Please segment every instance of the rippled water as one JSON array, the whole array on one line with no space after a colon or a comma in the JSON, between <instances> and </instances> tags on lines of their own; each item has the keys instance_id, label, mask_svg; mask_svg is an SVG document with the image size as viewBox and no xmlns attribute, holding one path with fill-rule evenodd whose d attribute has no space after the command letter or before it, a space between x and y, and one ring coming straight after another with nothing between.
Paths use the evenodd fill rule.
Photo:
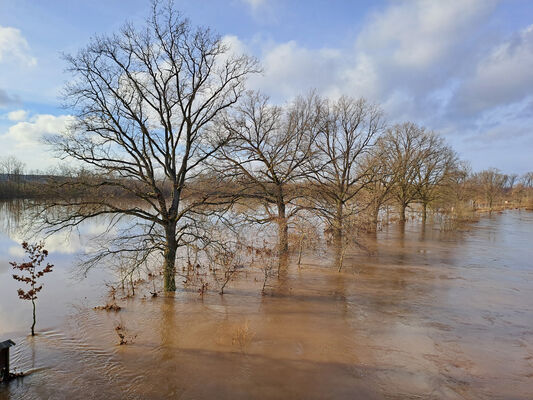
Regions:
<instances>
[{"instance_id":1,"label":"rippled water","mask_svg":"<svg viewBox=\"0 0 533 400\"><path fill-rule=\"evenodd\" d=\"M17 283L11 279L7 261L20 256L13 233L0 233L0 339L12 338L17 344L12 350L12 366L29 374L25 377L0 386L0 398L17 399L141 399L263 398L336 399L532 399L533 387L533 212L510 211L484 218L464 231L442 232L429 226L424 230L417 224L408 225L403 232L396 225L364 241L373 254L353 250L347 254L342 274L334 270L331 257L308 254L300 270L293 264L280 280L273 279L267 296L261 296L260 271L242 272L227 288L224 297L213 291L201 297L195 291L180 289L174 296L150 298L150 285L140 290L134 299L118 299L123 309L118 313L92 310L105 301L105 281L113 278L104 271L93 271L81 282L71 273L74 256L85 250L83 236L68 244L56 237L49 245L56 270L45 278L45 286L38 302L37 337L28 336L32 309L16 298ZM134 343L119 347L114 329L120 322Z\"/></svg>"}]
</instances>

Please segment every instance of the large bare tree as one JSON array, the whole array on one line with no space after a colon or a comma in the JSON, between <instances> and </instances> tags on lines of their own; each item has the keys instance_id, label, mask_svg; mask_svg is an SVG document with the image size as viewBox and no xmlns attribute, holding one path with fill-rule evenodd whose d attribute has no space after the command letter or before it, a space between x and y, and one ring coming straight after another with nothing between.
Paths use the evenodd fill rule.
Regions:
<instances>
[{"instance_id":1,"label":"large bare tree","mask_svg":"<svg viewBox=\"0 0 533 400\"><path fill-rule=\"evenodd\" d=\"M258 201L265 209L265 213L261 214L254 210L254 221L261 223L275 222L278 226L278 249L281 255L288 251L288 223L298 210L293 202L303 194L295 185L301 183L306 171L305 167L312 155L312 149L320 107L319 100L313 93L306 97L297 99L289 105L277 106L270 104L268 97L256 92L249 92L234 114L223 120L221 127L231 138L226 146L221 147L218 157L224 169L224 175L234 177L240 188L240 196L245 199Z\"/></svg>"},{"instance_id":2,"label":"large bare tree","mask_svg":"<svg viewBox=\"0 0 533 400\"><path fill-rule=\"evenodd\" d=\"M45 221L51 231L75 226L92 217L108 215L111 221L125 216L135 228L121 238L122 244L114 249L104 249L95 260L122 253L131 255L131 262L143 262L150 253L164 254L164 288L168 291L175 291L175 265L177 248L197 231L195 213L211 201L200 195L185 200L187 183L204 170L203 164L228 140L227 133L212 130L213 119L234 105L242 94L246 77L258 69L256 61L244 55L233 55L219 36L204 28L195 28L174 9L171 2L162 3L155 1L151 14L142 28L127 24L115 35L99 36L77 54L65 56L73 79L66 89L65 100L75 115L75 121L64 134L53 137L50 141L62 155L88 168L92 179L75 180L85 196L75 199L68 198L48 204ZM110 193L118 193L136 201L114 201ZM54 213L50 208L68 206L68 213Z\"/></svg>"},{"instance_id":3,"label":"large bare tree","mask_svg":"<svg viewBox=\"0 0 533 400\"><path fill-rule=\"evenodd\" d=\"M420 162L415 183L418 194L418 200L422 205L422 222L425 223L427 216L427 207L445 194L445 188L452 184L452 179L457 168L458 160L456 153L445 142L443 138L432 132L428 132L420 150Z\"/></svg>"},{"instance_id":4,"label":"large bare tree","mask_svg":"<svg viewBox=\"0 0 533 400\"><path fill-rule=\"evenodd\" d=\"M426 147L429 137L425 129L411 122L407 122L402 124L397 124L390 128L384 136L382 144L386 152L393 157L392 163L395 175L395 180L394 196L399 208L400 222L406 222L406 217L405 211L409 204L417 200L419 195L419 187L418 185L423 158L426 154Z\"/></svg>"},{"instance_id":5,"label":"large bare tree","mask_svg":"<svg viewBox=\"0 0 533 400\"><path fill-rule=\"evenodd\" d=\"M335 101L324 101L322 105L321 122L314 146L314 152L315 156L312 160L311 170L308 176L313 184L313 193L308 199L311 204L311 208L325 221L337 240L343 235L347 220L355 214L368 206L367 202L361 204L357 197L374 179L374 166L370 159L370 153L380 135L384 130L384 120L382 112L379 108L363 99L356 99L348 97L342 97Z\"/></svg>"}]
</instances>

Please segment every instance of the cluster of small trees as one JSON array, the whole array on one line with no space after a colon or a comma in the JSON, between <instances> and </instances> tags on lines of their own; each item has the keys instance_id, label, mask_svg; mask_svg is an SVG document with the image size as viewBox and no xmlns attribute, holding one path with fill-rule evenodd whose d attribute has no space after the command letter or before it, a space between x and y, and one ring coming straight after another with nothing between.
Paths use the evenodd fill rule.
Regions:
<instances>
[{"instance_id":1,"label":"cluster of small trees","mask_svg":"<svg viewBox=\"0 0 533 400\"><path fill-rule=\"evenodd\" d=\"M55 200L47 203L40 215L49 232L74 227L92 217L107 215L113 225L121 218L131 218L135 227L123 235L115 248L108 244L94 260L125 253L132 263L142 263L154 254L163 255L165 290L175 291L176 258L178 248L193 244L200 249L217 241L210 233L209 224L224 220L223 213L240 203L254 212L247 213L248 220L257 223L276 223L278 227L278 250L280 254L288 252L288 234L291 221L299 212L311 213L321 218L335 238L342 238L364 213L375 228L384 205L395 204L401 222L406 221L406 208L415 203L419 203L424 221L428 209L439 202L466 178L455 153L439 135L413 123L388 126L380 107L363 99L347 97L331 100L312 93L281 106L270 103L265 95L245 90L246 77L261 71L257 61L245 55L234 55L220 38L204 28L194 28L169 5L155 2L145 28L138 28L128 23L115 35L96 38L76 55L66 57L74 78L65 93L76 119L67 131L49 140L59 154L85 166L84 179L63 180ZM111 193L121 193L135 199L131 202L119 201ZM65 188L70 183L80 195L73 198ZM69 212L55 212L60 208Z\"/></svg>"},{"instance_id":2,"label":"cluster of small trees","mask_svg":"<svg viewBox=\"0 0 533 400\"><path fill-rule=\"evenodd\" d=\"M504 174L495 169L487 169L474 174L470 175L466 183L470 188L470 198L473 208L484 208L493 211L495 207L501 207L502 203L519 207L524 206L528 208L532 207L531 200L533 185L533 172L527 173L520 177L515 174L510 175Z\"/></svg>"},{"instance_id":3,"label":"cluster of small trees","mask_svg":"<svg viewBox=\"0 0 533 400\"><path fill-rule=\"evenodd\" d=\"M0 199L19 197L24 194L23 186L22 185L23 181L22 179L24 172L24 164L14 156L7 156L9 157L0 158Z\"/></svg>"}]
</instances>

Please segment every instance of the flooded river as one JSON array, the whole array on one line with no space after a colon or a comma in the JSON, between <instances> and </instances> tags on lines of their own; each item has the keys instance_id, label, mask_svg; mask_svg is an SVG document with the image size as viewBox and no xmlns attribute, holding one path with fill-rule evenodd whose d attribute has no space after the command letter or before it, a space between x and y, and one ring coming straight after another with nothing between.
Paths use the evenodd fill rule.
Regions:
<instances>
[{"instance_id":1,"label":"flooded river","mask_svg":"<svg viewBox=\"0 0 533 400\"><path fill-rule=\"evenodd\" d=\"M280 279L272 278L266 295L262 296L260 271L242 271L227 287L223 297L213 290L201 297L196 291L180 289L174 296L150 297L151 285L139 288L134 299L117 299L121 312L98 311L92 308L105 303L108 289L104 284L113 278L104 270L93 270L83 281L72 272L74 260L89 245L82 234L67 241L61 236L48 240L49 261L56 265L54 272L44 277L44 287L37 304L37 337L28 336L31 319L31 303L18 300L16 290L20 285L11 278L10 260L22 260L16 235L6 222L0 236L0 340L11 339L18 344L11 349L12 366L28 375L0 386L0 399L445 399L533 399L533 212L509 211L481 219L464 230L449 232L411 222L403 230L393 225L364 241L371 253L354 249L346 254L342 273L336 272L331 255L306 254L300 269L292 263ZM121 323L131 344L119 346L115 327ZM4 206L0 221L14 218Z\"/></svg>"}]
</instances>

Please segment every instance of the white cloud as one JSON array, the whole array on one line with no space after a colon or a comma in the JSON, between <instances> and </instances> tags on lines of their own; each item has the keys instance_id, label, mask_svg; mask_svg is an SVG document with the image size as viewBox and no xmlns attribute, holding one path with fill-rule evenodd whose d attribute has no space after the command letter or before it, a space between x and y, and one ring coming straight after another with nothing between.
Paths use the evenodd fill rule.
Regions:
<instances>
[{"instance_id":1,"label":"white cloud","mask_svg":"<svg viewBox=\"0 0 533 400\"><path fill-rule=\"evenodd\" d=\"M23 110L16 110L12 111L7 114L7 118L11 121L15 121L17 121L15 122L27 120L26 119L28 115L27 111Z\"/></svg>"},{"instance_id":2,"label":"white cloud","mask_svg":"<svg viewBox=\"0 0 533 400\"><path fill-rule=\"evenodd\" d=\"M0 148L0 156L4 156L13 155L25 163L29 170L38 169L42 170L55 164L51 154L48 149L42 142L43 136L51 134L57 134L63 132L71 121L73 117L66 115L57 116L45 114L41 114L29 117L26 114L26 120L19 121L9 127L5 133L0 133L0 141L2 145Z\"/></svg>"},{"instance_id":3,"label":"white cloud","mask_svg":"<svg viewBox=\"0 0 533 400\"><path fill-rule=\"evenodd\" d=\"M63 132L68 123L72 121L72 117L66 115L56 116L45 114L39 114L26 121L21 121L11 126L5 134L0 136L3 139L12 141L17 147L38 146L42 145L42 138L48 134L57 134Z\"/></svg>"},{"instance_id":4,"label":"white cloud","mask_svg":"<svg viewBox=\"0 0 533 400\"><path fill-rule=\"evenodd\" d=\"M278 99L290 98L314 88L318 89L324 93L328 93L336 90L338 81L342 74L341 67L343 63L341 53L335 49L324 49L312 50L301 47L293 40L279 45L268 46L264 49L261 61L264 71L263 76L251 79L251 86L260 89Z\"/></svg>"},{"instance_id":5,"label":"white cloud","mask_svg":"<svg viewBox=\"0 0 533 400\"><path fill-rule=\"evenodd\" d=\"M450 0L444 1L422 0L405 2L395 2L383 11L373 14L358 38L357 43L358 50L371 54L377 58L385 59L397 67L413 69L424 69L441 61L448 55L456 51L456 47L465 41L465 33L471 30L481 18L486 17L497 1L491 0Z\"/></svg>"},{"instance_id":6,"label":"white cloud","mask_svg":"<svg viewBox=\"0 0 533 400\"><path fill-rule=\"evenodd\" d=\"M23 36L20 30L10 27L4 27L0 26L0 63L3 63L7 61L14 61L24 66L31 67L37 64L37 59L29 54L29 46L27 41Z\"/></svg>"},{"instance_id":7,"label":"white cloud","mask_svg":"<svg viewBox=\"0 0 533 400\"><path fill-rule=\"evenodd\" d=\"M532 94L533 86L533 25L530 26L503 43L495 47L478 63L472 76L467 77L463 86L458 92L456 98L458 110L474 113L497 106L519 101Z\"/></svg>"},{"instance_id":8,"label":"white cloud","mask_svg":"<svg viewBox=\"0 0 533 400\"><path fill-rule=\"evenodd\" d=\"M67 254L74 254L86 249L87 247L83 242L82 244L81 236L75 232L65 230L53 234L43 239L42 234L36 236L35 240L44 240L46 244L46 248L50 253ZM11 256L16 257L24 257L25 255L24 251L20 245L24 240L22 236L22 232L17 232L10 238L20 244L9 247L8 251Z\"/></svg>"},{"instance_id":9,"label":"white cloud","mask_svg":"<svg viewBox=\"0 0 533 400\"><path fill-rule=\"evenodd\" d=\"M416 118L428 114L428 96L448 86L455 85L457 75L463 74L467 66L471 64L484 44L477 35L483 28L483 24L495 8L496 0L451 0L447 1L413 0L414 1L391 2L389 6L371 15L366 22L357 38L353 51L357 55L353 69L355 76L364 71L372 71L374 78L368 85L367 92L374 96L376 101L387 102L390 96L411 98L414 102Z\"/></svg>"},{"instance_id":10,"label":"white cloud","mask_svg":"<svg viewBox=\"0 0 533 400\"><path fill-rule=\"evenodd\" d=\"M223 44L229 47L229 52L232 54L237 54L237 55L245 53L249 51L247 47L237 36L233 35L226 35L222 37L222 40Z\"/></svg>"},{"instance_id":11,"label":"white cloud","mask_svg":"<svg viewBox=\"0 0 533 400\"><path fill-rule=\"evenodd\" d=\"M244 3L249 6L252 10L253 11L255 11L262 6L263 6L268 2L265 0L240 0Z\"/></svg>"},{"instance_id":12,"label":"white cloud","mask_svg":"<svg viewBox=\"0 0 533 400\"><path fill-rule=\"evenodd\" d=\"M267 42L256 39L246 43L250 48L255 48L264 69L262 76L252 78L249 86L263 91L278 103L315 87L322 94L335 97L341 94L365 97L382 105L391 122L411 120L441 132L464 147L481 141L489 147L506 140L515 144L530 141L533 133L529 128L533 119L532 102L525 97L533 93L533 25L496 45L499 35L494 31L488 32L498 0L451 0L447 1L413 0L409 1L393 1L367 18L352 46L345 48L313 48L305 47L294 41L279 43ZM231 37L231 45L246 52L246 45L236 37Z\"/></svg>"},{"instance_id":13,"label":"white cloud","mask_svg":"<svg viewBox=\"0 0 533 400\"><path fill-rule=\"evenodd\" d=\"M480 113L472 130L472 134L465 138L466 142L471 143L477 141L482 145L486 145L488 141L509 141L510 138L516 139L516 138L529 136L533 138L533 131L531 128L533 125L533 95L530 95L518 102L511 103L494 108ZM501 124L503 120L506 124Z\"/></svg>"},{"instance_id":14,"label":"white cloud","mask_svg":"<svg viewBox=\"0 0 533 400\"><path fill-rule=\"evenodd\" d=\"M21 258L25 256L25 253L23 249L20 245L16 246L11 246L8 248L8 252L10 256L14 257L18 257Z\"/></svg>"},{"instance_id":15,"label":"white cloud","mask_svg":"<svg viewBox=\"0 0 533 400\"><path fill-rule=\"evenodd\" d=\"M267 23L271 23L277 20L277 15L276 11L280 8L277 0L234 0L241 4L244 4L249 11L253 18L256 23L262 24Z\"/></svg>"},{"instance_id":16,"label":"white cloud","mask_svg":"<svg viewBox=\"0 0 533 400\"><path fill-rule=\"evenodd\" d=\"M418 110L419 115L427 114L428 96L441 92L448 85L455 85L454 75L464 70L457 66L470 61L466 55L474 56L471 47L479 44L474 40L468 40L494 8L496 0L453 0L442 2L426 0L392 2L386 7L368 17L352 48L306 48L293 41L282 43L259 43L262 63L264 70L263 76L251 80L251 86L262 90L277 100L289 98L313 88L317 89L323 94L335 97L341 94L366 97L371 100L390 104L392 110L400 109L395 104L401 99L408 99L410 110ZM245 45L236 37L232 36L230 42L235 48L246 49ZM435 95L431 102L435 104ZM447 103L451 96L447 95Z\"/></svg>"}]
</instances>

